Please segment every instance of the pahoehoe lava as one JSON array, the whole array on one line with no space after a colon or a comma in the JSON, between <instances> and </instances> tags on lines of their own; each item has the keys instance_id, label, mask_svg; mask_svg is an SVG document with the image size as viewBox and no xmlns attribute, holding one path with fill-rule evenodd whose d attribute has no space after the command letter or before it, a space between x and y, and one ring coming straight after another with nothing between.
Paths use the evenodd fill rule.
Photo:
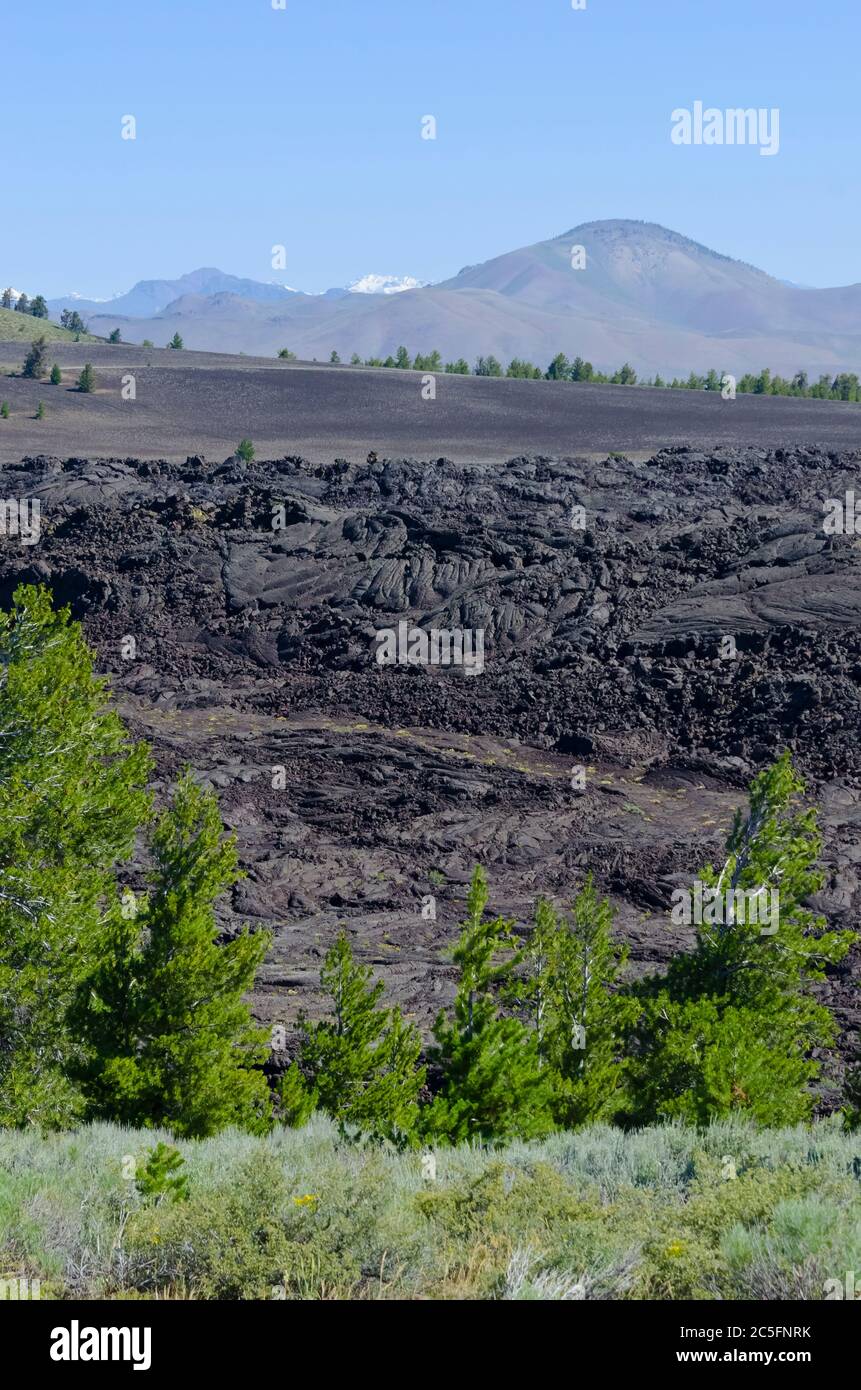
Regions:
<instances>
[{"instance_id":1,"label":"pahoehoe lava","mask_svg":"<svg viewBox=\"0 0 861 1390\"><path fill-rule=\"evenodd\" d=\"M42 534L37 548L6 535L0 546L0 597L5 605L19 581L45 582L82 622L133 729L153 741L162 785L187 761L217 789L247 873L223 911L225 933L242 921L272 928L276 938L254 999L257 1016L275 1023L316 1008L319 962L339 923L345 923L361 958L375 965L400 1003L425 1028L451 991L453 972L443 953L455 935L468 875L477 859L489 870L493 906L525 925L540 892L564 900L589 866L614 903L637 970L664 961L688 940L664 914L671 891L717 854L750 774L789 746L822 810L826 884L816 903L839 926L857 925L861 866L861 537L824 534L823 501L858 488L861 452L727 447L665 449L649 460L520 457L493 464L398 458L320 463L294 457L256 463L37 457L0 470L0 496L40 498ZM375 633L404 619L421 627L484 629L484 672L378 667ZM858 950L821 987L841 1023L843 1057L858 1047ZM822 1104L833 1102L842 1060L827 1058ZM573 765L586 768L585 791L570 786ZM273 505L282 508L283 529L272 530ZM421 913L432 894L437 918Z\"/></svg>"}]
</instances>

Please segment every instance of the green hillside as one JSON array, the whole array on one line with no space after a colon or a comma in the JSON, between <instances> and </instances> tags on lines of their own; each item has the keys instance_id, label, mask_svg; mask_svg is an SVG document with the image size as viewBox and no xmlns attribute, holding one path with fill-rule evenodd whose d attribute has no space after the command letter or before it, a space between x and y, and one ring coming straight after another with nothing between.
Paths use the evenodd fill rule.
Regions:
<instances>
[{"instance_id":1,"label":"green hillside","mask_svg":"<svg viewBox=\"0 0 861 1390\"><path fill-rule=\"evenodd\" d=\"M76 335L46 319L39 319L29 314L19 313L15 310L0 308L0 341L20 341L26 343L43 334L47 340L75 341ZM80 341L98 341L92 334L81 334Z\"/></svg>"}]
</instances>

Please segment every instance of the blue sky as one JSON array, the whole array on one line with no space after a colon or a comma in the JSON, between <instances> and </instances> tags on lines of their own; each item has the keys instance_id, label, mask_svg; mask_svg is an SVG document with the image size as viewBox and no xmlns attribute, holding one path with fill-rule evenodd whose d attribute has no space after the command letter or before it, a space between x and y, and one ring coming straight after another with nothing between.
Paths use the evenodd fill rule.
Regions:
<instances>
[{"instance_id":1,"label":"blue sky","mask_svg":"<svg viewBox=\"0 0 861 1390\"><path fill-rule=\"evenodd\" d=\"M468 264L565 231L582 221L615 216L654 220L784 278L815 286L861 281L861 203L857 175L857 0L587 0L586 11L572 11L570 0L287 0L283 11L266 0L47 0L7 8L3 24L0 125L3 135L0 281L34 292L111 296L139 278L170 277L203 265L316 291L374 271L439 280ZM713 107L779 107L781 148L772 159L751 148L680 148L670 143L671 111L700 100ZM274 244L287 246L287 270L275 274L269 257ZM436 141L420 139L420 118L430 114L439 122ZM120 139L121 117L137 119L137 140Z\"/></svg>"}]
</instances>

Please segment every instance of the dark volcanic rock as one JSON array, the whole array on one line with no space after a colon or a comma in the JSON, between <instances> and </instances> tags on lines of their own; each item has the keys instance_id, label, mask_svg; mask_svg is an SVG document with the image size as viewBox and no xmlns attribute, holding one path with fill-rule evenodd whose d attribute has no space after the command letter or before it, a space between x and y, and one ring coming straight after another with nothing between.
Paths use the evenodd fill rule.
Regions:
<instances>
[{"instance_id":1,"label":"dark volcanic rock","mask_svg":"<svg viewBox=\"0 0 861 1390\"><path fill-rule=\"evenodd\" d=\"M861 455L812 450L671 449L646 463L519 458L495 467L381 458L312 466L295 457L260 464L33 459L0 473L0 497L39 497L43 532L37 546L0 535L0 599L6 603L19 580L48 583L86 627L130 719L154 741L165 779L186 759L217 787L249 873L224 920L228 931L241 919L274 927L277 940L256 1001L262 1017L285 1019L312 1003L319 956L339 922L347 922L365 959L377 962L397 998L425 1025L452 987L440 954L453 935L471 865L480 858L490 871L494 903L523 922L539 892L568 895L589 864L616 901L637 969L666 960L683 942L661 913L673 885L715 855L750 773L789 746L823 806L828 876L820 907L842 925L858 924L861 813L861 536L824 534L823 501L861 488ZM403 620L426 629L484 629L484 672L376 665L374 634ZM859 1025L851 964L826 984L851 1048ZM571 790L571 766L587 764L586 791Z\"/></svg>"}]
</instances>

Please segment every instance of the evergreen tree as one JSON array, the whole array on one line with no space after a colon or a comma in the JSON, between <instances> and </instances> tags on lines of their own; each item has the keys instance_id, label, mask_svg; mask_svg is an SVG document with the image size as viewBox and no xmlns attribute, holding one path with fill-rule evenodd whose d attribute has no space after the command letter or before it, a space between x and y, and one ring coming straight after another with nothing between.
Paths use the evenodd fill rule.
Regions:
<instances>
[{"instance_id":1,"label":"evergreen tree","mask_svg":"<svg viewBox=\"0 0 861 1390\"><path fill-rule=\"evenodd\" d=\"M463 357L454 362L445 364L445 373L467 375L471 375L469 364Z\"/></svg>"},{"instance_id":2,"label":"evergreen tree","mask_svg":"<svg viewBox=\"0 0 861 1390\"><path fill-rule=\"evenodd\" d=\"M180 350L184 349L184 342L179 332L176 332L168 345L169 349Z\"/></svg>"},{"instance_id":3,"label":"evergreen tree","mask_svg":"<svg viewBox=\"0 0 861 1390\"><path fill-rule=\"evenodd\" d=\"M341 364L341 359L337 351L333 350L330 356L330 364Z\"/></svg>"},{"instance_id":4,"label":"evergreen tree","mask_svg":"<svg viewBox=\"0 0 861 1390\"><path fill-rule=\"evenodd\" d=\"M37 295L31 302L29 311L32 316L45 319L49 318L47 303L42 295Z\"/></svg>"},{"instance_id":5,"label":"evergreen tree","mask_svg":"<svg viewBox=\"0 0 861 1390\"><path fill-rule=\"evenodd\" d=\"M501 377L503 374L501 363L492 355L487 357L479 357L476 362L475 369L475 375L482 377Z\"/></svg>"},{"instance_id":6,"label":"evergreen tree","mask_svg":"<svg viewBox=\"0 0 861 1390\"><path fill-rule=\"evenodd\" d=\"M145 745L132 746L116 714L109 710L105 683L93 675L93 658L66 609L54 612L47 590L23 586L15 592L11 613L0 613L0 1125L67 1125L78 1112L78 1097L68 1077L68 1067L81 1042L69 1022L69 1007L116 907L115 871L132 853L136 829L150 813L145 785L150 763Z\"/></svg>"},{"instance_id":7,"label":"evergreen tree","mask_svg":"<svg viewBox=\"0 0 861 1390\"><path fill-rule=\"evenodd\" d=\"M29 299L26 293L22 293L19 297L16 303L15 308L17 312L28 314L30 311L30 304Z\"/></svg>"},{"instance_id":8,"label":"evergreen tree","mask_svg":"<svg viewBox=\"0 0 861 1390\"><path fill-rule=\"evenodd\" d=\"M32 379L39 379L45 375L47 350L45 336L41 336L32 342L23 365L21 376Z\"/></svg>"},{"instance_id":9,"label":"evergreen tree","mask_svg":"<svg viewBox=\"0 0 861 1390\"><path fill-rule=\"evenodd\" d=\"M539 1054L551 1077L553 1118L561 1128L571 1128L588 1122L612 1120L623 1110L626 1065L620 1060L626 1037L639 1015L639 1006L618 988L619 974L627 959L627 949L615 947L611 937L612 911L608 901L599 899L590 875L572 905L570 921L563 920L544 899L537 904L533 933L527 950L524 1000L538 1040Z\"/></svg>"},{"instance_id":10,"label":"evergreen tree","mask_svg":"<svg viewBox=\"0 0 861 1390\"><path fill-rule=\"evenodd\" d=\"M546 377L549 380L571 380L571 365L564 353L559 353L554 358L548 367Z\"/></svg>"},{"instance_id":11,"label":"evergreen tree","mask_svg":"<svg viewBox=\"0 0 861 1390\"><path fill-rule=\"evenodd\" d=\"M470 1139L494 1140L541 1135L552 1129L550 1080L541 1063L537 1034L516 1018L501 1016L500 1003L511 988L513 971L522 961L510 923L500 918L484 921L488 892L486 874L476 866L467 897L467 916L453 958L461 973L451 1020L441 1011L434 1028L436 1043L430 1058L442 1072L442 1088L422 1118L427 1135L454 1143Z\"/></svg>"},{"instance_id":12,"label":"evergreen tree","mask_svg":"<svg viewBox=\"0 0 861 1390\"><path fill-rule=\"evenodd\" d=\"M8 402L4 401L0 405L0 418L8 419L10 416L10 410Z\"/></svg>"},{"instance_id":13,"label":"evergreen tree","mask_svg":"<svg viewBox=\"0 0 861 1390\"><path fill-rule=\"evenodd\" d=\"M91 393L95 390L96 384L96 374L91 364L87 363L82 370L77 381L77 391L84 393Z\"/></svg>"},{"instance_id":14,"label":"evergreen tree","mask_svg":"<svg viewBox=\"0 0 861 1390\"><path fill-rule=\"evenodd\" d=\"M296 354L287 348L282 348L278 354L279 359L293 361L297 360Z\"/></svg>"},{"instance_id":15,"label":"evergreen tree","mask_svg":"<svg viewBox=\"0 0 861 1390\"><path fill-rule=\"evenodd\" d=\"M177 1136L206 1137L230 1125L264 1133L271 1121L268 1085L260 1067L269 1053L266 1031L253 1026L245 999L268 947L270 936L245 930L220 946L213 904L238 879L235 840L224 837L215 796L200 789L186 771L152 837L152 893L135 914L114 913L97 963L80 991L73 1019L85 1044L86 1056L76 1073L91 1116L134 1126L170 1128Z\"/></svg>"},{"instance_id":16,"label":"evergreen tree","mask_svg":"<svg viewBox=\"0 0 861 1390\"><path fill-rule=\"evenodd\" d=\"M62 381L62 375L61 370L58 364L54 362L50 374L50 383L54 385L59 385Z\"/></svg>"},{"instance_id":17,"label":"evergreen tree","mask_svg":"<svg viewBox=\"0 0 861 1390\"><path fill-rule=\"evenodd\" d=\"M282 1109L287 1123L301 1123L314 1102L342 1124L356 1125L363 1133L393 1140L408 1140L416 1129L418 1097L426 1076L419 1062L422 1041L416 1028L403 1020L400 1010L377 1007L384 987L382 982L372 983L372 969L356 964L347 937L342 931L325 958L320 982L332 1001L332 1017L310 1025L305 1023L298 1067L288 1071L282 1091Z\"/></svg>"},{"instance_id":18,"label":"evergreen tree","mask_svg":"<svg viewBox=\"0 0 861 1390\"><path fill-rule=\"evenodd\" d=\"M108 335L108 342L112 344L119 344L121 340L120 328L116 328Z\"/></svg>"},{"instance_id":19,"label":"evergreen tree","mask_svg":"<svg viewBox=\"0 0 861 1390\"><path fill-rule=\"evenodd\" d=\"M397 350L394 364L397 368L404 369L411 369L412 364L409 352L404 346L400 346Z\"/></svg>"},{"instance_id":20,"label":"evergreen tree","mask_svg":"<svg viewBox=\"0 0 861 1390\"><path fill-rule=\"evenodd\" d=\"M253 462L255 455L255 449L253 443L250 439L243 438L237 447L236 452L236 457L245 462Z\"/></svg>"},{"instance_id":21,"label":"evergreen tree","mask_svg":"<svg viewBox=\"0 0 861 1390\"><path fill-rule=\"evenodd\" d=\"M37 408L34 419L41 420L45 418L45 410L43 401L38 401Z\"/></svg>"},{"instance_id":22,"label":"evergreen tree","mask_svg":"<svg viewBox=\"0 0 861 1390\"><path fill-rule=\"evenodd\" d=\"M12 309L12 291L11 287L7 287L2 294L2 299L0 299L0 307L7 309Z\"/></svg>"},{"instance_id":23,"label":"evergreen tree","mask_svg":"<svg viewBox=\"0 0 861 1390\"><path fill-rule=\"evenodd\" d=\"M704 906L693 952L674 958L665 977L646 981L640 992L644 1005L636 1070L637 1119L679 1117L697 1124L739 1110L763 1124L786 1124L808 1118L814 1101L808 1087L819 1071L810 1053L833 1042L836 1027L830 1013L811 996L811 985L824 976L825 965L842 959L855 937L852 932L832 932L802 904L821 887L822 877L815 867L821 844L815 811L800 809L797 800L804 787L786 753L751 783L748 812L738 811L726 847L726 860L718 872L709 865L701 874ZM764 927L758 907L774 889L779 895L777 920Z\"/></svg>"}]
</instances>

